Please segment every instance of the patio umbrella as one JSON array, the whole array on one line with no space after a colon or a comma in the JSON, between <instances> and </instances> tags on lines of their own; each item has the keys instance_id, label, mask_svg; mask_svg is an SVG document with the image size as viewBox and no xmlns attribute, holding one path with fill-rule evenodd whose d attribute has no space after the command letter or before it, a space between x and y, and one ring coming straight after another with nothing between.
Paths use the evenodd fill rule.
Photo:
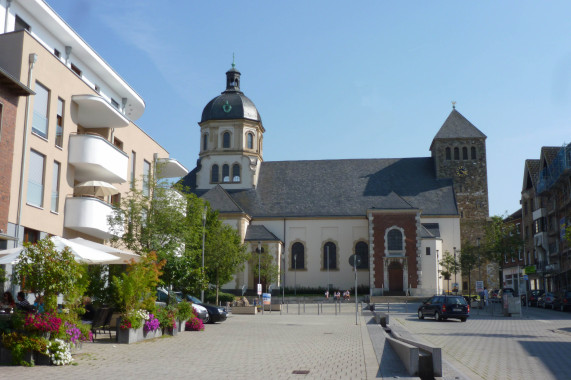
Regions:
<instances>
[{"instance_id":1,"label":"patio umbrella","mask_svg":"<svg viewBox=\"0 0 571 380\"><path fill-rule=\"evenodd\" d=\"M83 195L104 196L119 194L119 190L112 185L106 182L102 181L87 181L74 186L74 195Z\"/></svg>"},{"instance_id":2,"label":"patio umbrella","mask_svg":"<svg viewBox=\"0 0 571 380\"><path fill-rule=\"evenodd\" d=\"M67 247L69 247L77 262L90 264L106 264L113 261L118 261L118 257L102 251L85 246L57 236L52 236L51 239L55 246L56 250L60 251ZM10 249L8 254L0 258L0 264L17 264L20 253L25 247L21 246Z\"/></svg>"},{"instance_id":3,"label":"patio umbrella","mask_svg":"<svg viewBox=\"0 0 571 380\"><path fill-rule=\"evenodd\" d=\"M140 255L125 251L119 249L94 242L78 237L76 238L70 239L70 241L96 249L113 255L118 257L118 259L114 261L107 262L104 264L124 264L128 262L132 259L137 262L141 259Z\"/></svg>"}]
</instances>

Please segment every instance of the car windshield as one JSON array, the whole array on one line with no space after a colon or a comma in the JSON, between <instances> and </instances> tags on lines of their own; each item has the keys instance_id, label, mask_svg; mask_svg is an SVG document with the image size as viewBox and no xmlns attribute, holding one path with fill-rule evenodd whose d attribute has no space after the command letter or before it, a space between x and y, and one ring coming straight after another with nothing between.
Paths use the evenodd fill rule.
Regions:
<instances>
[{"instance_id":1,"label":"car windshield","mask_svg":"<svg viewBox=\"0 0 571 380\"><path fill-rule=\"evenodd\" d=\"M201 304L201 301L195 297L190 295L187 295L187 299L193 302L194 303Z\"/></svg>"}]
</instances>

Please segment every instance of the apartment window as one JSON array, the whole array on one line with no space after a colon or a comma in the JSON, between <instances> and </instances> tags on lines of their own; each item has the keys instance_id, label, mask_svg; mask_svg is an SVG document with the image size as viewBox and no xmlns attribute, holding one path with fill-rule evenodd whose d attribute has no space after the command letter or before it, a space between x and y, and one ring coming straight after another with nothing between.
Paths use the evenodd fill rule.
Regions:
<instances>
[{"instance_id":1,"label":"apartment window","mask_svg":"<svg viewBox=\"0 0 571 380\"><path fill-rule=\"evenodd\" d=\"M71 70L79 76L81 77L82 73L82 70L78 68L75 64L71 63Z\"/></svg>"},{"instance_id":2,"label":"apartment window","mask_svg":"<svg viewBox=\"0 0 571 380\"><path fill-rule=\"evenodd\" d=\"M114 138L113 141L114 146L121 150L123 150L123 142L120 140L116 138Z\"/></svg>"},{"instance_id":3,"label":"apartment window","mask_svg":"<svg viewBox=\"0 0 571 380\"><path fill-rule=\"evenodd\" d=\"M111 196L111 204L118 206L120 205L121 198L121 194L119 193Z\"/></svg>"},{"instance_id":4,"label":"apartment window","mask_svg":"<svg viewBox=\"0 0 571 380\"><path fill-rule=\"evenodd\" d=\"M230 132L224 132L223 137L223 148L230 148L230 140L231 136Z\"/></svg>"},{"instance_id":5,"label":"apartment window","mask_svg":"<svg viewBox=\"0 0 571 380\"><path fill-rule=\"evenodd\" d=\"M477 160L476 148L477 147L471 147L471 159L475 160L476 158Z\"/></svg>"},{"instance_id":6,"label":"apartment window","mask_svg":"<svg viewBox=\"0 0 571 380\"><path fill-rule=\"evenodd\" d=\"M50 211L57 213L59 210L59 205L60 173L61 163L54 161L52 177L52 183L51 202L51 206Z\"/></svg>"},{"instance_id":7,"label":"apartment window","mask_svg":"<svg viewBox=\"0 0 571 380\"><path fill-rule=\"evenodd\" d=\"M240 165L238 164L234 164L232 168L232 181L235 182L240 182L241 178L240 171Z\"/></svg>"},{"instance_id":8,"label":"apartment window","mask_svg":"<svg viewBox=\"0 0 571 380\"><path fill-rule=\"evenodd\" d=\"M99 85L95 84L94 86L94 90L99 94L101 90Z\"/></svg>"},{"instance_id":9,"label":"apartment window","mask_svg":"<svg viewBox=\"0 0 571 380\"><path fill-rule=\"evenodd\" d=\"M222 182L230 182L230 176L229 169L229 165L225 164L222 167Z\"/></svg>"},{"instance_id":10,"label":"apartment window","mask_svg":"<svg viewBox=\"0 0 571 380\"><path fill-rule=\"evenodd\" d=\"M44 182L45 162L45 156L35 151L31 150L29 165L27 197L27 203L34 206L43 207Z\"/></svg>"},{"instance_id":11,"label":"apartment window","mask_svg":"<svg viewBox=\"0 0 571 380\"><path fill-rule=\"evenodd\" d=\"M131 189L135 189L136 177L135 171L136 167L136 152L134 151L132 151L131 158Z\"/></svg>"},{"instance_id":12,"label":"apartment window","mask_svg":"<svg viewBox=\"0 0 571 380\"><path fill-rule=\"evenodd\" d=\"M15 26L14 31L16 31L25 30L30 31L31 29L30 25L23 20L22 18L17 15L16 14L15 21Z\"/></svg>"},{"instance_id":13,"label":"apartment window","mask_svg":"<svg viewBox=\"0 0 571 380\"><path fill-rule=\"evenodd\" d=\"M360 262L357 266L358 269L367 269L369 268L368 261L369 257L368 256L368 247L367 243L363 242L358 242L355 246L355 254L360 258Z\"/></svg>"},{"instance_id":14,"label":"apartment window","mask_svg":"<svg viewBox=\"0 0 571 380\"><path fill-rule=\"evenodd\" d=\"M36 86L35 90L36 94L34 97L33 120L32 123L32 131L43 138L47 138L48 130L48 116L49 94L49 90L38 82L36 82Z\"/></svg>"},{"instance_id":15,"label":"apartment window","mask_svg":"<svg viewBox=\"0 0 571 380\"><path fill-rule=\"evenodd\" d=\"M329 269L337 269L336 262L337 262L336 257L336 246L335 244L331 242L326 242L323 248L323 264L324 262L323 268L324 270Z\"/></svg>"},{"instance_id":16,"label":"apartment window","mask_svg":"<svg viewBox=\"0 0 571 380\"><path fill-rule=\"evenodd\" d=\"M304 264L305 260L304 255L304 246L301 242L297 242L292 245L291 266L292 269L304 269Z\"/></svg>"},{"instance_id":17,"label":"apartment window","mask_svg":"<svg viewBox=\"0 0 571 380\"><path fill-rule=\"evenodd\" d=\"M111 99L111 103L113 106L114 107L117 109L119 109L119 103L115 100L112 98Z\"/></svg>"},{"instance_id":18,"label":"apartment window","mask_svg":"<svg viewBox=\"0 0 571 380\"><path fill-rule=\"evenodd\" d=\"M151 165L148 161L144 160L143 165L143 195L148 196L150 195L150 183Z\"/></svg>"},{"instance_id":19,"label":"apartment window","mask_svg":"<svg viewBox=\"0 0 571 380\"><path fill-rule=\"evenodd\" d=\"M56 137L55 144L56 146L61 148L63 145L63 119L64 105L64 101L60 98L58 98L58 108L57 112L56 129Z\"/></svg>"},{"instance_id":20,"label":"apartment window","mask_svg":"<svg viewBox=\"0 0 571 380\"><path fill-rule=\"evenodd\" d=\"M463 160L467 160L468 158L468 151L467 147L463 147L462 150L462 158Z\"/></svg>"},{"instance_id":21,"label":"apartment window","mask_svg":"<svg viewBox=\"0 0 571 380\"><path fill-rule=\"evenodd\" d=\"M426 247L426 255L431 255L431 252L430 247Z\"/></svg>"},{"instance_id":22,"label":"apartment window","mask_svg":"<svg viewBox=\"0 0 571 380\"><path fill-rule=\"evenodd\" d=\"M61 52L57 49L54 48L54 54L57 58L61 58Z\"/></svg>"},{"instance_id":23,"label":"apartment window","mask_svg":"<svg viewBox=\"0 0 571 380\"><path fill-rule=\"evenodd\" d=\"M215 164L215 165L212 166L211 171L211 183L218 183L219 181L219 166Z\"/></svg>"},{"instance_id":24,"label":"apartment window","mask_svg":"<svg viewBox=\"0 0 571 380\"><path fill-rule=\"evenodd\" d=\"M253 135L252 133L248 133L247 136L247 148L249 149L253 149Z\"/></svg>"},{"instance_id":25,"label":"apartment window","mask_svg":"<svg viewBox=\"0 0 571 380\"><path fill-rule=\"evenodd\" d=\"M34 244L37 243L40 239L40 232L36 230L34 230L26 227L24 228L24 232L23 241L26 243Z\"/></svg>"}]
</instances>

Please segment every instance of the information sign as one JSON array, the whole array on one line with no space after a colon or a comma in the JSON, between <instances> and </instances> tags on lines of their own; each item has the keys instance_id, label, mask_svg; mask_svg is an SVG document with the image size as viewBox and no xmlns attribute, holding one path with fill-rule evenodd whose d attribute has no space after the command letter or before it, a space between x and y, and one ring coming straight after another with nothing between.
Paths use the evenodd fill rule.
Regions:
<instances>
[{"instance_id":1,"label":"information sign","mask_svg":"<svg viewBox=\"0 0 571 380\"><path fill-rule=\"evenodd\" d=\"M257 292L258 296L261 295L262 295L262 284L258 283L260 284L257 284Z\"/></svg>"}]
</instances>

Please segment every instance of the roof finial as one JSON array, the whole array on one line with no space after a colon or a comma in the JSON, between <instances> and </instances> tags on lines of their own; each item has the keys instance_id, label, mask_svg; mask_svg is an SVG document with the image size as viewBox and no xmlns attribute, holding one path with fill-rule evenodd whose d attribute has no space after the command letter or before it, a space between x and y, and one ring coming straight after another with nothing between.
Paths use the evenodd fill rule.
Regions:
<instances>
[{"instance_id":1,"label":"roof finial","mask_svg":"<svg viewBox=\"0 0 571 380\"><path fill-rule=\"evenodd\" d=\"M451 104L452 102L452 106L455 111L455 109L456 101L452 101Z\"/></svg>"},{"instance_id":2,"label":"roof finial","mask_svg":"<svg viewBox=\"0 0 571 380\"><path fill-rule=\"evenodd\" d=\"M232 68L235 68L235 55L233 52L233 57Z\"/></svg>"}]
</instances>

